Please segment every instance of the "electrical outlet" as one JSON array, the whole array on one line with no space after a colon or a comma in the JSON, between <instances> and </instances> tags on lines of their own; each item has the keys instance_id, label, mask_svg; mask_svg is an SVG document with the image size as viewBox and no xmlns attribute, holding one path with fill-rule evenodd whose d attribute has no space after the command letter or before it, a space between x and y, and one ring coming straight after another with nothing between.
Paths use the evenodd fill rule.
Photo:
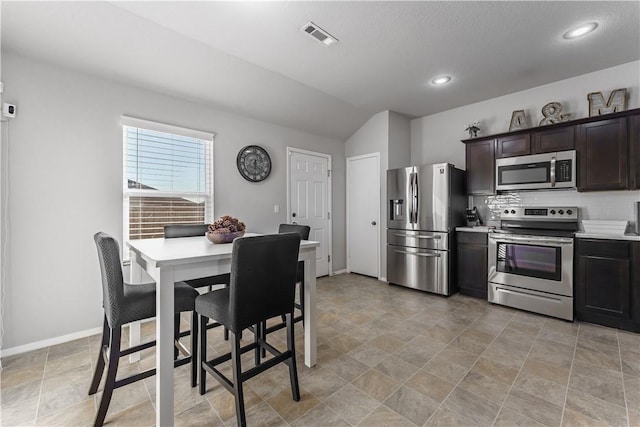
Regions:
<instances>
[{"instance_id":1,"label":"electrical outlet","mask_svg":"<svg viewBox=\"0 0 640 427\"><path fill-rule=\"evenodd\" d=\"M279 205L275 204L277 205L274 205L274 213L276 214L280 212L280 208Z\"/></svg>"}]
</instances>

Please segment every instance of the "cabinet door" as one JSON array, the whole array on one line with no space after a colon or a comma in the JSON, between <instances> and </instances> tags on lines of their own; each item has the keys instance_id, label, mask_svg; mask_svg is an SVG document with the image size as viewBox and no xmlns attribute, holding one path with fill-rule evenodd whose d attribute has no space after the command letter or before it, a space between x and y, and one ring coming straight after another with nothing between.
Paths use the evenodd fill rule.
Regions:
<instances>
[{"instance_id":1,"label":"cabinet door","mask_svg":"<svg viewBox=\"0 0 640 427\"><path fill-rule=\"evenodd\" d=\"M495 194L495 140L492 139L470 142L465 144L466 164L467 192L471 195L486 195Z\"/></svg>"},{"instance_id":2,"label":"cabinet door","mask_svg":"<svg viewBox=\"0 0 640 427\"><path fill-rule=\"evenodd\" d=\"M569 126L534 132L532 134L532 153L535 154L571 150L575 148L574 136L575 132L574 126Z\"/></svg>"},{"instance_id":3,"label":"cabinet door","mask_svg":"<svg viewBox=\"0 0 640 427\"><path fill-rule=\"evenodd\" d=\"M480 298L487 299L487 292L488 288L487 281L487 245L483 245L459 243L457 247L457 276L459 293ZM461 239L462 235L477 235L477 237L483 237L486 243L486 233L459 232L458 237L459 241L465 239Z\"/></svg>"},{"instance_id":4,"label":"cabinet door","mask_svg":"<svg viewBox=\"0 0 640 427\"><path fill-rule=\"evenodd\" d=\"M530 133L524 134L512 135L508 136L497 138L496 158L512 157L531 154Z\"/></svg>"},{"instance_id":5,"label":"cabinet door","mask_svg":"<svg viewBox=\"0 0 640 427\"><path fill-rule=\"evenodd\" d=\"M631 319L633 323L633 330L640 333L640 242L634 242L632 245L632 271L631 294Z\"/></svg>"},{"instance_id":6,"label":"cabinet door","mask_svg":"<svg viewBox=\"0 0 640 427\"><path fill-rule=\"evenodd\" d=\"M627 122L626 118L621 118L581 124L578 128L578 148L577 152L579 168L578 191L618 190L626 189L628 185L628 155Z\"/></svg>"},{"instance_id":7,"label":"cabinet door","mask_svg":"<svg viewBox=\"0 0 640 427\"><path fill-rule=\"evenodd\" d=\"M629 139L629 153L630 158L629 167L629 189L640 189L640 115L639 115L629 117L630 132Z\"/></svg>"},{"instance_id":8,"label":"cabinet door","mask_svg":"<svg viewBox=\"0 0 640 427\"><path fill-rule=\"evenodd\" d=\"M577 319L613 327L626 327L630 324L631 316L630 269L631 265L629 256L630 246L628 242L599 240L578 239L578 251L576 273L576 313Z\"/></svg>"}]
</instances>

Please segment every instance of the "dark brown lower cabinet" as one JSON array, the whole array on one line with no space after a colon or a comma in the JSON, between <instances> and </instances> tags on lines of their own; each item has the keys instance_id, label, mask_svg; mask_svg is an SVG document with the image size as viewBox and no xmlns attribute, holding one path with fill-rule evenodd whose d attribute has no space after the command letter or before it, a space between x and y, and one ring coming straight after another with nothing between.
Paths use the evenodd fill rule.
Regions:
<instances>
[{"instance_id":1,"label":"dark brown lower cabinet","mask_svg":"<svg viewBox=\"0 0 640 427\"><path fill-rule=\"evenodd\" d=\"M460 232L456 232L457 242L457 276L459 291L462 294L480 298L487 299L487 233L477 232Z\"/></svg>"},{"instance_id":2,"label":"dark brown lower cabinet","mask_svg":"<svg viewBox=\"0 0 640 427\"><path fill-rule=\"evenodd\" d=\"M583 321L636 332L640 332L640 243L620 240L583 239L579 238L576 243L575 296L576 319Z\"/></svg>"}]
</instances>

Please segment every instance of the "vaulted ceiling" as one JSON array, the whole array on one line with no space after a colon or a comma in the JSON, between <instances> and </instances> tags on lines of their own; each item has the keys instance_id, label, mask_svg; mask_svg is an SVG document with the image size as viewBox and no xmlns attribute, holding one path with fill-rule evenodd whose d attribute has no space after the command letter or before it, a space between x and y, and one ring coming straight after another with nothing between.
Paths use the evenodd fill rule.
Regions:
<instances>
[{"instance_id":1,"label":"vaulted ceiling","mask_svg":"<svg viewBox=\"0 0 640 427\"><path fill-rule=\"evenodd\" d=\"M118 81L173 95L251 117L329 137L345 140L377 111L392 110L415 118L640 59L640 2L583 1L377 2L354 1L246 2L2 2L2 7L2 48ZM311 20L340 41L329 48L299 30ZM565 40L562 36L567 29L589 20L600 23L596 31L581 39ZM452 76L452 82L439 88L430 84L432 78L443 73Z\"/></svg>"}]
</instances>

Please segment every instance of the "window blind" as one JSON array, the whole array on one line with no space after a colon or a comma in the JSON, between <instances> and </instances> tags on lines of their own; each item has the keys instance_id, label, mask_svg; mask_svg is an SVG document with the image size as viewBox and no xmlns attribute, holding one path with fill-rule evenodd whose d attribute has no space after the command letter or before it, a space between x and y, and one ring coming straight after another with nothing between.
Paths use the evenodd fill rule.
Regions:
<instances>
[{"instance_id":1,"label":"window blind","mask_svg":"<svg viewBox=\"0 0 640 427\"><path fill-rule=\"evenodd\" d=\"M149 129L127 125L123 125L124 153L124 187L125 201L124 206L125 240L164 237L164 225L177 224L200 224L211 221L213 209L213 166L212 151L213 135L197 131L188 131L179 133L170 133L165 131L179 132L182 128L159 124L153 125L153 122L140 121L135 124L142 124L156 129ZM130 120L122 123L133 124ZM201 138L210 135L210 139Z\"/></svg>"}]
</instances>

